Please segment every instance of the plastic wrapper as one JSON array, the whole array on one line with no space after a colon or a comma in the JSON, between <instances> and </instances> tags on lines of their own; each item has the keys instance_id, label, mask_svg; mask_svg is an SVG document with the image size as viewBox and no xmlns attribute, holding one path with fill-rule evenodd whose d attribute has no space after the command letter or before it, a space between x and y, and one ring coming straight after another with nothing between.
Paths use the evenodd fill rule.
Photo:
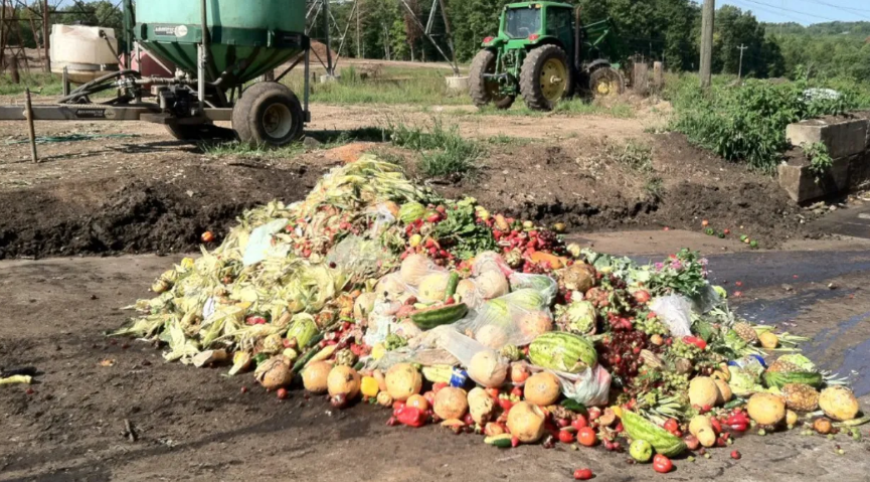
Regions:
<instances>
[{"instance_id":1,"label":"plastic wrapper","mask_svg":"<svg viewBox=\"0 0 870 482\"><path fill-rule=\"evenodd\" d=\"M496 270L507 276L513 271L500 254L493 251L484 251L475 256L472 267L472 273L474 277L476 277L488 270Z\"/></svg>"},{"instance_id":2,"label":"plastic wrapper","mask_svg":"<svg viewBox=\"0 0 870 482\"><path fill-rule=\"evenodd\" d=\"M589 367L581 373L575 374L560 372L553 372L560 380L563 395L567 398L571 399L586 406L603 406L608 404L609 400L609 392L612 379L608 371L596 363L595 367Z\"/></svg>"},{"instance_id":3,"label":"plastic wrapper","mask_svg":"<svg viewBox=\"0 0 870 482\"><path fill-rule=\"evenodd\" d=\"M555 299L558 292L558 284L554 278L545 275L514 272L509 275L509 280L511 291L515 291L523 289L535 289L545 297L545 305L550 306Z\"/></svg>"},{"instance_id":4,"label":"plastic wrapper","mask_svg":"<svg viewBox=\"0 0 870 482\"><path fill-rule=\"evenodd\" d=\"M374 218L371 229L372 234L379 234L388 227L396 222L396 217L390 205L386 203L380 203L373 206L366 211L366 213ZM393 204L392 208L395 209L395 205Z\"/></svg>"},{"instance_id":5,"label":"plastic wrapper","mask_svg":"<svg viewBox=\"0 0 870 482\"><path fill-rule=\"evenodd\" d=\"M327 264L335 263L336 266L349 273L357 280L361 280L378 273L384 264L392 261L392 254L382 247L380 243L375 240L370 240L360 236L352 235L344 239L332 248L326 256L325 260Z\"/></svg>"},{"instance_id":6,"label":"plastic wrapper","mask_svg":"<svg viewBox=\"0 0 870 482\"><path fill-rule=\"evenodd\" d=\"M693 311L700 314L704 314L714 309L721 304L722 300L719 294L718 294L713 286L707 284L699 293L691 298Z\"/></svg>"},{"instance_id":7,"label":"plastic wrapper","mask_svg":"<svg viewBox=\"0 0 870 482\"><path fill-rule=\"evenodd\" d=\"M498 350L507 345L526 345L539 335L553 329L553 319L548 307L547 298L536 289L522 289L498 298L486 302L470 315L452 325L457 331L473 335L476 340L491 349Z\"/></svg>"},{"instance_id":8,"label":"plastic wrapper","mask_svg":"<svg viewBox=\"0 0 870 482\"><path fill-rule=\"evenodd\" d=\"M666 325L673 336L691 336L691 320L692 304L687 298L677 295L670 295L654 299L650 304L650 309L659 316L662 322Z\"/></svg>"}]
</instances>

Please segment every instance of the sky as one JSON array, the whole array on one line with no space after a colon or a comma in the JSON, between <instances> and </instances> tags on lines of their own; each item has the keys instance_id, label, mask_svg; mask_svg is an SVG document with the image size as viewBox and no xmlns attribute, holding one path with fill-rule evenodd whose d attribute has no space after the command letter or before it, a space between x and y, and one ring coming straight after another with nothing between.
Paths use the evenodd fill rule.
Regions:
<instances>
[{"instance_id":1,"label":"sky","mask_svg":"<svg viewBox=\"0 0 870 482\"><path fill-rule=\"evenodd\" d=\"M805 25L834 21L870 21L870 0L716 0L717 9L724 4L732 5L744 10L751 10L760 21L777 23L788 22L793 22ZM695 0L702 4L704 0Z\"/></svg>"}]
</instances>

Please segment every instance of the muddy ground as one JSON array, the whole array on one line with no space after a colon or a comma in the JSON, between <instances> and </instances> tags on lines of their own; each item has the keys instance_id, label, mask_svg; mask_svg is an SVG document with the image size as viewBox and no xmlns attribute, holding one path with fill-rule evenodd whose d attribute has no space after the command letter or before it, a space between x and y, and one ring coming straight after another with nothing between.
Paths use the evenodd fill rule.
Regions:
<instances>
[{"instance_id":1,"label":"muddy ground","mask_svg":"<svg viewBox=\"0 0 870 482\"><path fill-rule=\"evenodd\" d=\"M456 436L444 428L386 428L387 412L365 404L337 412L321 399L307 399L299 389L284 402L256 387L249 375L226 379L224 369L197 369L163 361L160 350L138 341L106 339L102 333L120 326L131 313L118 309L147 294L150 281L178 257L135 256L0 262L3 273L0 305L4 306L0 340L0 361L4 366L35 365L43 372L31 395L19 386L0 388L0 481L110 481L368 480L391 481L470 480L569 480L574 468L590 466L602 481L650 480L654 475L650 466L627 465L627 457L598 448L573 451L561 446L548 451L536 445L503 452L484 445L478 436ZM794 333L818 338L807 349L826 368L867 372L870 306L865 287L870 267L870 253L865 246L849 251L807 251L805 245L787 253L750 252L721 255L711 260L715 278L731 291L741 280L743 295L733 300L742 312L762 314ZM732 448L713 451L712 459L676 460L677 470L656 480L789 481L866 481L870 445L842 436L833 441L791 433L743 437ZM629 243L643 249L655 243L713 248L717 242L695 234L654 232L631 242L624 235L620 251L630 253ZM870 406L867 376L851 376L865 407ZM606 245L607 236L590 235L585 241ZM743 456L738 462L728 456L735 447ZM125 430L128 420L136 436L132 440ZM835 453L838 444L846 455Z\"/></svg>"},{"instance_id":2,"label":"muddy ground","mask_svg":"<svg viewBox=\"0 0 870 482\"><path fill-rule=\"evenodd\" d=\"M484 148L474 174L458 180L432 180L431 186L448 196L471 195L489 206L546 223L562 220L573 231L672 227L698 229L702 219L708 219L715 228L759 239L763 246L776 246L790 238L818 235L803 224L816 215L793 205L770 176L749 172L688 145L683 137L673 134L647 134L644 129L656 119L650 114L630 119L560 115L534 117L482 115L455 111L421 112L402 106L387 107L314 105L309 135L315 139L330 140L343 131L396 124L427 125L438 119L448 126L455 124L462 135L477 139ZM38 134L58 141L38 145L41 163L31 164L20 123L0 123L0 138L7 139L0 158L0 201L5 213L0 219L0 259L82 254L169 253L196 250L201 232L209 229L220 236L243 209L277 198L289 202L300 199L325 171L341 162L340 151L313 146L285 157L262 155L207 155L199 147L174 141L160 126L138 123L37 123ZM365 148L403 160L413 175L420 154L374 142ZM629 144L649 147L648 159L639 162L623 153ZM99 137L72 142L57 138L73 134Z\"/></svg>"}]
</instances>

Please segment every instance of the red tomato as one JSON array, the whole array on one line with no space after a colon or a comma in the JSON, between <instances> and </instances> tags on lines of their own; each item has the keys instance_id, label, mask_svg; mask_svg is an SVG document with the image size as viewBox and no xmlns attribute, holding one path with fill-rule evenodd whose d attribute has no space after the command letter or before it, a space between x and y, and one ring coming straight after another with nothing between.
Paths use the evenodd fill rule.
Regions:
<instances>
[{"instance_id":1,"label":"red tomato","mask_svg":"<svg viewBox=\"0 0 870 482\"><path fill-rule=\"evenodd\" d=\"M664 427L668 432L673 433L679 430L679 423L676 419L670 418L672 419L669 419L665 422Z\"/></svg>"},{"instance_id":2,"label":"red tomato","mask_svg":"<svg viewBox=\"0 0 870 482\"><path fill-rule=\"evenodd\" d=\"M577 417L572 421L571 426L577 430L578 432L582 429L588 426L588 423L586 417L582 415L577 415Z\"/></svg>"},{"instance_id":3,"label":"red tomato","mask_svg":"<svg viewBox=\"0 0 870 482\"><path fill-rule=\"evenodd\" d=\"M277 391L277 397L282 400L286 399L288 397L288 393L286 389L284 388L279 388Z\"/></svg>"},{"instance_id":4,"label":"red tomato","mask_svg":"<svg viewBox=\"0 0 870 482\"><path fill-rule=\"evenodd\" d=\"M500 392L498 388L487 388L486 391L490 396L490 397L497 400Z\"/></svg>"},{"instance_id":5,"label":"red tomato","mask_svg":"<svg viewBox=\"0 0 870 482\"><path fill-rule=\"evenodd\" d=\"M202 233L201 237L201 241L204 243L211 243L215 238L214 234L210 231L206 231Z\"/></svg>"},{"instance_id":6,"label":"red tomato","mask_svg":"<svg viewBox=\"0 0 870 482\"><path fill-rule=\"evenodd\" d=\"M732 450L731 457L732 459L739 460L741 457L741 455L739 451L735 450L733 452Z\"/></svg>"},{"instance_id":7,"label":"red tomato","mask_svg":"<svg viewBox=\"0 0 870 482\"><path fill-rule=\"evenodd\" d=\"M682 339L685 343L694 345L700 349L703 350L706 348L707 344L703 339L697 337L689 336L684 336Z\"/></svg>"},{"instance_id":8,"label":"red tomato","mask_svg":"<svg viewBox=\"0 0 870 482\"><path fill-rule=\"evenodd\" d=\"M563 443L568 444L572 443L575 439L573 433L568 430L558 430L558 437L559 441Z\"/></svg>"},{"instance_id":9,"label":"red tomato","mask_svg":"<svg viewBox=\"0 0 870 482\"><path fill-rule=\"evenodd\" d=\"M661 473L666 473L670 472L673 468L673 464L671 460L667 457L661 454L656 454L653 460L653 467L656 472Z\"/></svg>"},{"instance_id":10,"label":"red tomato","mask_svg":"<svg viewBox=\"0 0 870 482\"><path fill-rule=\"evenodd\" d=\"M575 469L573 476L575 480L590 480L593 476L591 469L587 468L580 469Z\"/></svg>"},{"instance_id":11,"label":"red tomato","mask_svg":"<svg viewBox=\"0 0 870 482\"><path fill-rule=\"evenodd\" d=\"M584 427L578 431L577 436L577 442L583 445L588 447L592 447L596 445L598 441L597 435L593 429L589 427Z\"/></svg>"}]
</instances>

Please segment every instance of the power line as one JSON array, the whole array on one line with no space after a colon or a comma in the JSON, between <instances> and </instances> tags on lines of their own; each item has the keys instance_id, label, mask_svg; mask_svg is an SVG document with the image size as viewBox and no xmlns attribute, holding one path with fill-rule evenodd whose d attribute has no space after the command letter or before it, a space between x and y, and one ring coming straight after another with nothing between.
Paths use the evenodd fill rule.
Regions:
<instances>
[{"instance_id":1,"label":"power line","mask_svg":"<svg viewBox=\"0 0 870 482\"><path fill-rule=\"evenodd\" d=\"M766 6L772 8L795 13L806 16L818 18L830 21L839 21L839 20L821 16L787 8L760 2L756 0L742 0L751 3Z\"/></svg>"},{"instance_id":2,"label":"power line","mask_svg":"<svg viewBox=\"0 0 870 482\"><path fill-rule=\"evenodd\" d=\"M773 14L782 16L790 19L799 23L805 21L805 19L798 18L788 14L786 14L780 11L758 7L746 4L743 4L744 8L754 10L758 10ZM729 0L740 4L741 0Z\"/></svg>"},{"instance_id":3,"label":"power line","mask_svg":"<svg viewBox=\"0 0 870 482\"><path fill-rule=\"evenodd\" d=\"M852 15L856 15L865 19L870 20L870 18L864 15L856 12L870 12L870 10L853 9L848 7L844 7L833 4L820 0L811 1L809 0L798 0L807 3L814 3L836 8Z\"/></svg>"}]
</instances>

